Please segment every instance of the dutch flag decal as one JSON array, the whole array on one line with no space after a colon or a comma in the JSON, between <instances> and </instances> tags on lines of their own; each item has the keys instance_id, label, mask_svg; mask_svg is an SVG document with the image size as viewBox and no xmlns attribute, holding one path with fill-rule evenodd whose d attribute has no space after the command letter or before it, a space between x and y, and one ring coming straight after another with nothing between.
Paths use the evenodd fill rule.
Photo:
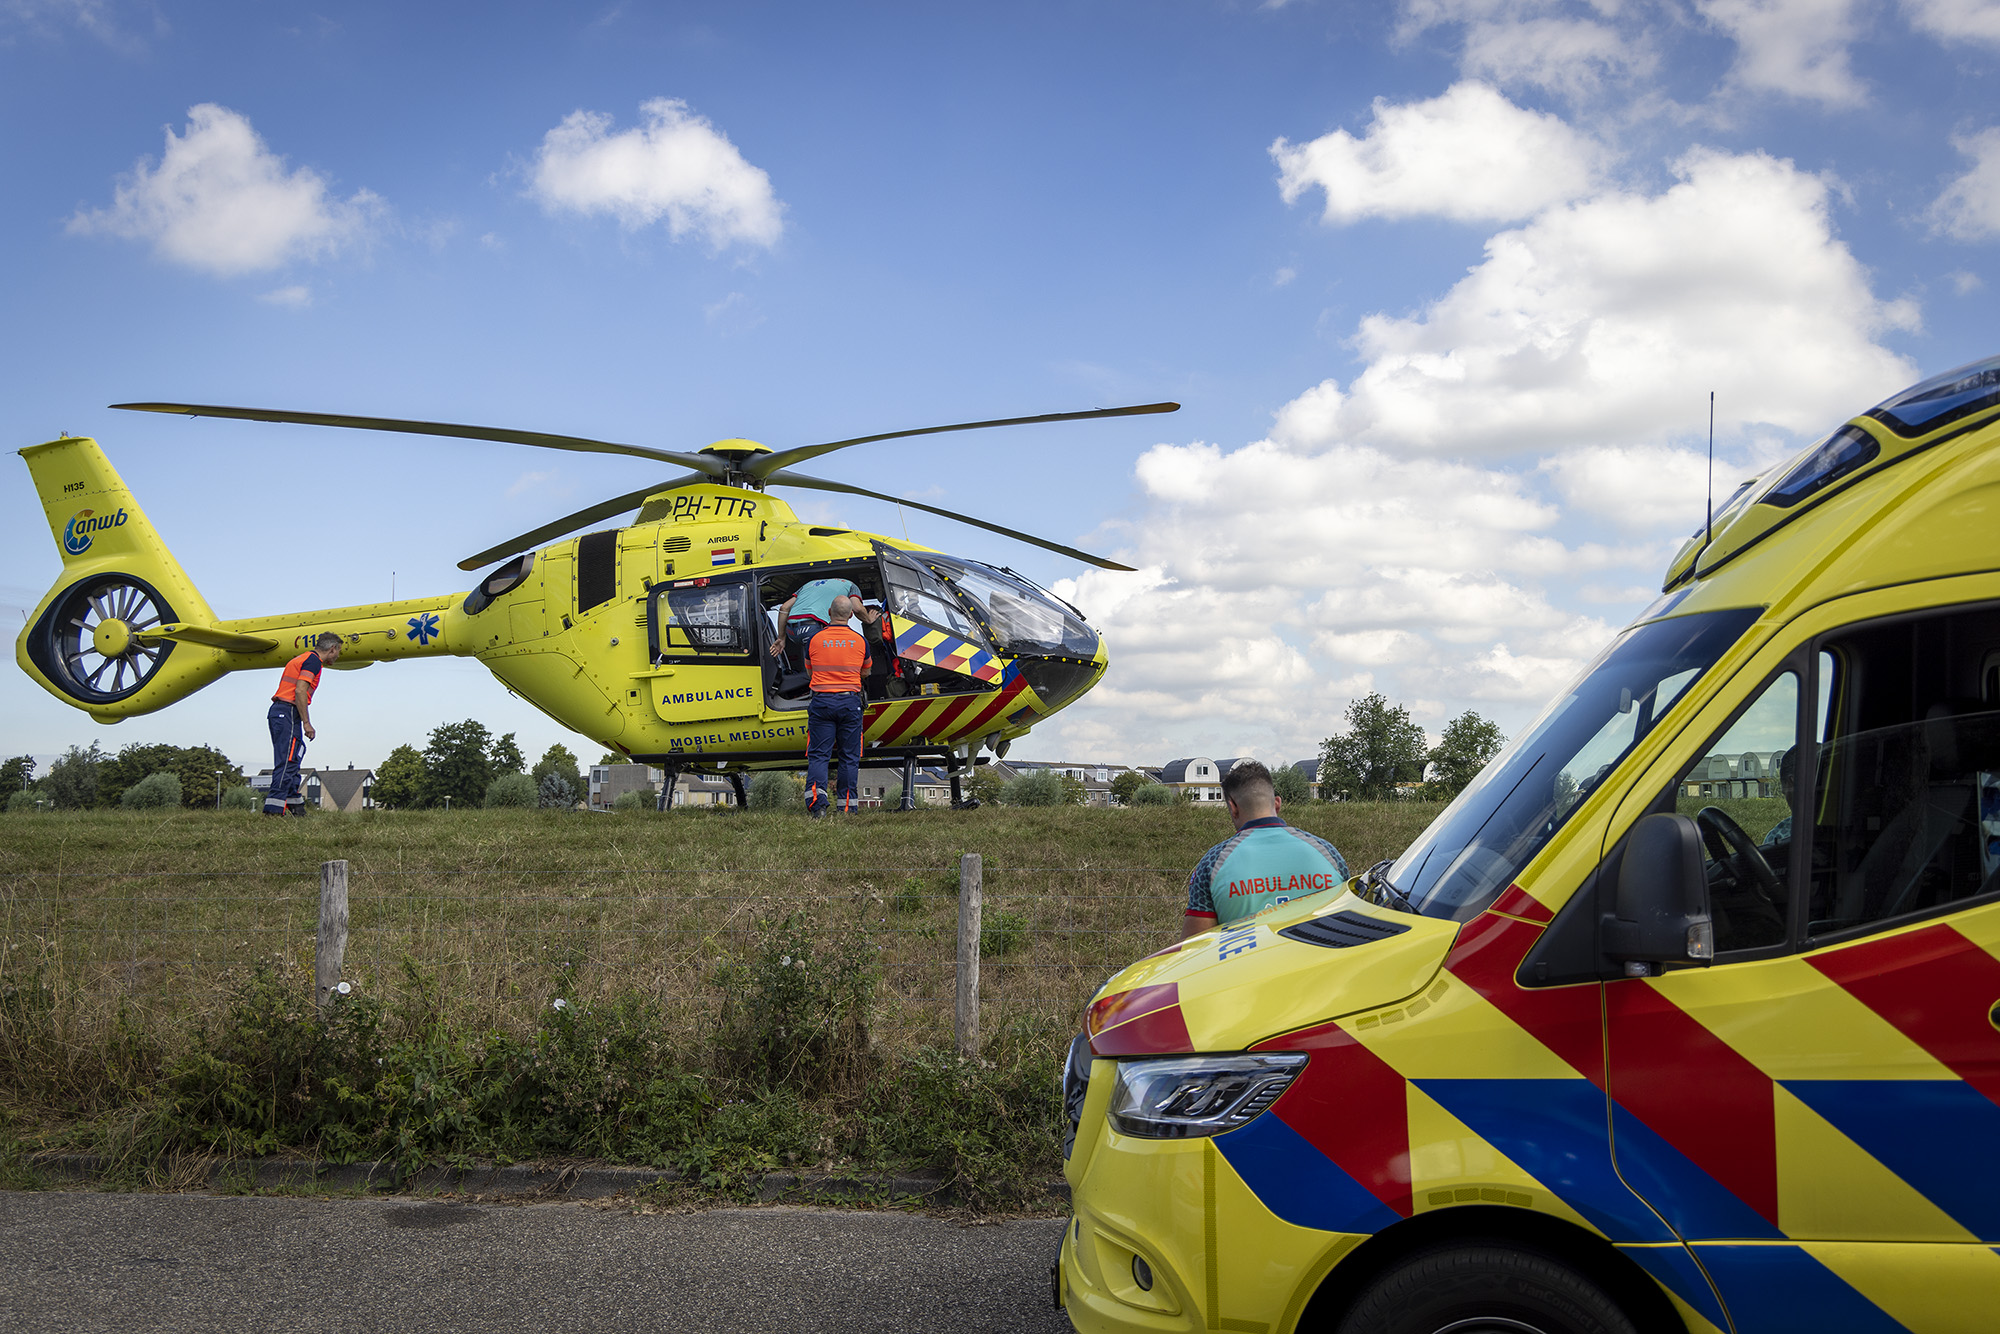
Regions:
<instances>
[{"instance_id":1,"label":"dutch flag decal","mask_svg":"<svg viewBox=\"0 0 2000 1334\"><path fill-rule=\"evenodd\" d=\"M730 566L736 563L735 548L713 548L711 552L711 567L717 567Z\"/></svg>"}]
</instances>

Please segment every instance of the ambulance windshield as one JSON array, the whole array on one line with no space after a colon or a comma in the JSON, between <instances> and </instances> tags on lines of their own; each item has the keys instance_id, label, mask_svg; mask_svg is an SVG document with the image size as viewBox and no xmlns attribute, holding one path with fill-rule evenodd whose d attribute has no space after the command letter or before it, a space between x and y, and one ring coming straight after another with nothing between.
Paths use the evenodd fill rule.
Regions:
<instances>
[{"instance_id":1,"label":"ambulance windshield","mask_svg":"<svg viewBox=\"0 0 2000 1334\"><path fill-rule=\"evenodd\" d=\"M1924 434L1992 406L2000 397L2000 357L1962 366L1911 387L1874 408L1868 415L1889 425L1904 437Z\"/></svg>"},{"instance_id":2,"label":"ambulance windshield","mask_svg":"<svg viewBox=\"0 0 2000 1334\"><path fill-rule=\"evenodd\" d=\"M1746 608L1695 614L1641 624L1622 633L1539 717L1501 752L1386 872L1391 886L1425 915L1463 921L1485 909L1671 707L1757 617L1758 609Z\"/></svg>"}]
</instances>

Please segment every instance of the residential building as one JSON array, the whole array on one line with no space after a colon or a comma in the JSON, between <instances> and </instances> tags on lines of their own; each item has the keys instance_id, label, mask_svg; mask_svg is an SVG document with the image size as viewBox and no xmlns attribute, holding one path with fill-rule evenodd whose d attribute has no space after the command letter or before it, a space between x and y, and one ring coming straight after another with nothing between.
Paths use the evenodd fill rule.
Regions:
<instances>
[{"instance_id":1,"label":"residential building","mask_svg":"<svg viewBox=\"0 0 2000 1334\"><path fill-rule=\"evenodd\" d=\"M1221 784L1231 767L1249 757L1234 757L1220 760L1197 756L1171 761L1160 768L1159 781L1181 791L1186 799L1198 802L1219 802L1223 800Z\"/></svg>"},{"instance_id":2,"label":"residential building","mask_svg":"<svg viewBox=\"0 0 2000 1334\"><path fill-rule=\"evenodd\" d=\"M627 792L641 792L648 802L655 802L664 775L661 770L642 764L596 764L589 767L587 779L587 805L590 810L610 810L619 796Z\"/></svg>"},{"instance_id":3,"label":"residential building","mask_svg":"<svg viewBox=\"0 0 2000 1334\"><path fill-rule=\"evenodd\" d=\"M374 808L372 793L374 774L373 769L357 769L351 764L344 770L301 769L301 795L293 804L308 804L319 809L350 812ZM272 770L266 767L246 781L261 801L270 790Z\"/></svg>"}]
</instances>

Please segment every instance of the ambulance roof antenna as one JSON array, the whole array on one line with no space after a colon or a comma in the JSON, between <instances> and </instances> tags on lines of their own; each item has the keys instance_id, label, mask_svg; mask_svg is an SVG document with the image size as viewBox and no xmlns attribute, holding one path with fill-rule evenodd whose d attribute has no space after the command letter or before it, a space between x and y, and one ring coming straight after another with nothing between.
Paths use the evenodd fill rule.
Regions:
<instances>
[{"instance_id":1,"label":"ambulance roof antenna","mask_svg":"<svg viewBox=\"0 0 2000 1334\"><path fill-rule=\"evenodd\" d=\"M1712 543L1713 510L1714 411L1715 405L1715 393L1712 389L1709 396L1708 466L1707 479L1707 514L1704 547Z\"/></svg>"}]
</instances>

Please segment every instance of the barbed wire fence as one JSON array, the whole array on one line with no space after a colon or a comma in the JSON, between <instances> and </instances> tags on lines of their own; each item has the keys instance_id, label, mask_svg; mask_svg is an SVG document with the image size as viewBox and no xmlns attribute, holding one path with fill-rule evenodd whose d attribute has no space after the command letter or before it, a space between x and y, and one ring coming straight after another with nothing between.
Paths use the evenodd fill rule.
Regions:
<instances>
[{"instance_id":1,"label":"barbed wire fence","mask_svg":"<svg viewBox=\"0 0 2000 1334\"><path fill-rule=\"evenodd\" d=\"M292 872L27 873L0 877L0 982L37 959L110 1003L195 1013L263 966L322 993L337 982L385 999L432 988L469 1021L501 1024L570 990L569 1003L619 991L638 991L692 1036L713 1019L744 964L790 937L873 949L877 1043L956 1043L961 1052L977 1051L981 1035L1015 1019L1074 1026L1090 996L1117 970L1173 941L1179 935L1186 872L1166 868L989 866L970 853L953 866L827 869L522 868L508 865L420 871L332 862ZM345 917L345 939L327 968L338 914Z\"/></svg>"}]
</instances>

